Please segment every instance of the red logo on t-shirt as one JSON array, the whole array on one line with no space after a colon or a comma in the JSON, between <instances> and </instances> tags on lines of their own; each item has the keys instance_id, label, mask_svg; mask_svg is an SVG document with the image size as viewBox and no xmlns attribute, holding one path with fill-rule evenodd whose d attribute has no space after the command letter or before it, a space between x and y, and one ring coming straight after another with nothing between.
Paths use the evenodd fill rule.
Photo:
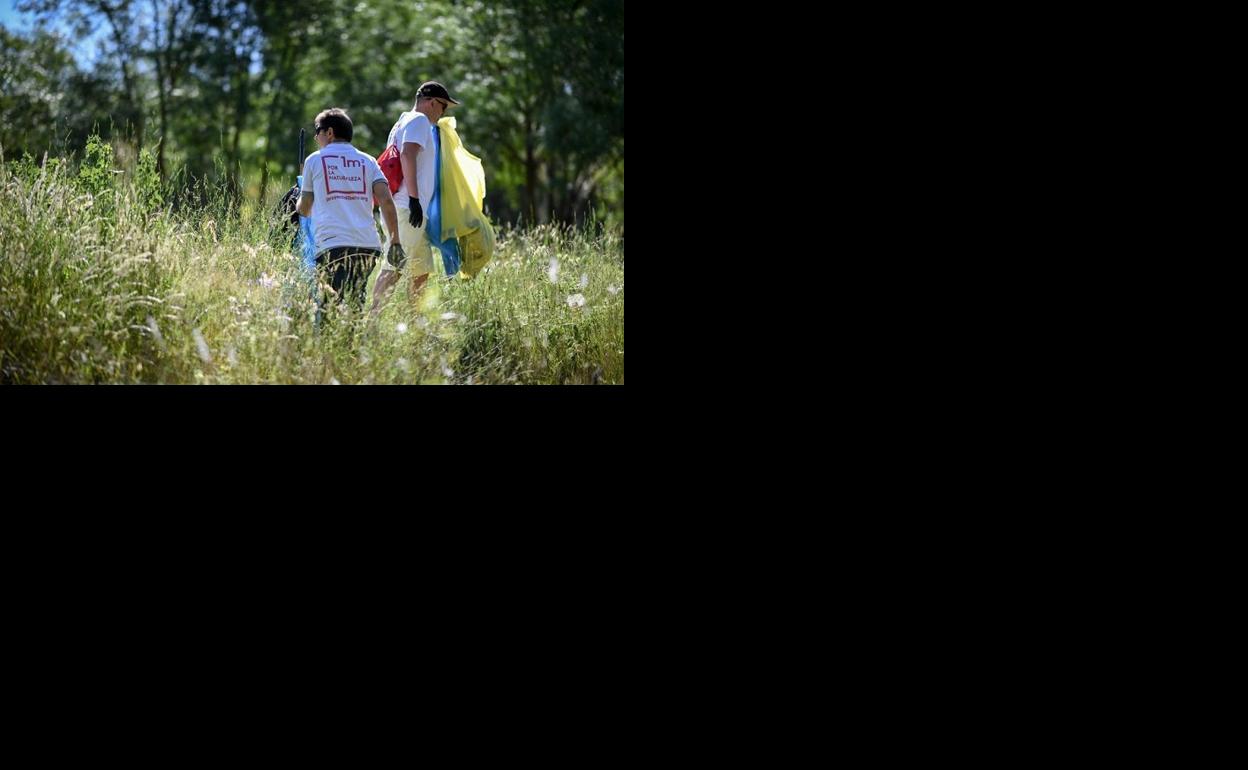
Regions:
<instances>
[{"instance_id":1,"label":"red logo on t-shirt","mask_svg":"<svg viewBox=\"0 0 1248 770\"><path fill-rule=\"evenodd\" d=\"M367 190L363 161L342 155L327 155L322 157L325 184L327 197L331 194L337 193L356 194L366 194Z\"/></svg>"}]
</instances>

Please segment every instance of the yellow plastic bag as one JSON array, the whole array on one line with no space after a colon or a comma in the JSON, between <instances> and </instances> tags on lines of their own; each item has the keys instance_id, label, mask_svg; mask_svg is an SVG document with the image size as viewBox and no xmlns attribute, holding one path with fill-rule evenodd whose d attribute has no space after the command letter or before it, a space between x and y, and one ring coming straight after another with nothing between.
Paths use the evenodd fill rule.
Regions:
<instances>
[{"instance_id":1,"label":"yellow plastic bag","mask_svg":"<svg viewBox=\"0 0 1248 770\"><path fill-rule=\"evenodd\" d=\"M456 120L450 116L439 119L438 125L441 142L441 234L443 242L453 237L458 239L461 261L459 274L461 278L471 278L487 264L493 255L495 240L493 229L483 212L485 181L481 159L467 151L455 130Z\"/></svg>"}]
</instances>

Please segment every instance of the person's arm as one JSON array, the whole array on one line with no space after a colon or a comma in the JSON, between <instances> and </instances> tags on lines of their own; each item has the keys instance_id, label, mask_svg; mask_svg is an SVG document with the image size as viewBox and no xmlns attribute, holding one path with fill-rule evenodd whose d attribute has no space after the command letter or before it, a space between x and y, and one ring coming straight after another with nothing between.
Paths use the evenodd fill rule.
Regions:
<instances>
[{"instance_id":1,"label":"person's arm","mask_svg":"<svg viewBox=\"0 0 1248 770\"><path fill-rule=\"evenodd\" d=\"M422 151L422 147L414 142L403 142L400 154L400 160L403 172L405 189L410 197L415 200L419 200L419 193L416 172L418 154Z\"/></svg>"},{"instance_id":2,"label":"person's arm","mask_svg":"<svg viewBox=\"0 0 1248 770\"><path fill-rule=\"evenodd\" d=\"M305 217L311 216L314 196L312 192L302 192L299 199L298 208L298 213Z\"/></svg>"},{"instance_id":3,"label":"person's arm","mask_svg":"<svg viewBox=\"0 0 1248 770\"><path fill-rule=\"evenodd\" d=\"M397 210L390 192L388 184L384 178L374 181L373 193L382 214L385 226L392 243L396 244L400 242L398 227Z\"/></svg>"}]
</instances>

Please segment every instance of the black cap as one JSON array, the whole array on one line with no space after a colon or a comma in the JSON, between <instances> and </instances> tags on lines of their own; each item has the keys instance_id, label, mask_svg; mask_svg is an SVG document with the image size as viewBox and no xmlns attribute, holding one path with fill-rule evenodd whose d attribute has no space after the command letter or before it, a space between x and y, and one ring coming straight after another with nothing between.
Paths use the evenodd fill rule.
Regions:
<instances>
[{"instance_id":1,"label":"black cap","mask_svg":"<svg viewBox=\"0 0 1248 770\"><path fill-rule=\"evenodd\" d=\"M461 102L451 97L446 88L441 84L435 81L427 81L421 85L417 92L417 98L439 98L444 99L455 105L461 104Z\"/></svg>"}]
</instances>

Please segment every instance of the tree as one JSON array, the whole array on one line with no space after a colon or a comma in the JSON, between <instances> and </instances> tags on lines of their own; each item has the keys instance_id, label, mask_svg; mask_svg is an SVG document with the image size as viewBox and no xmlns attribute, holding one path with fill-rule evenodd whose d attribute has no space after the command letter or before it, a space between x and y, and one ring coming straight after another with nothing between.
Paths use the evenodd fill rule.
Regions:
<instances>
[{"instance_id":1,"label":"tree","mask_svg":"<svg viewBox=\"0 0 1248 770\"><path fill-rule=\"evenodd\" d=\"M440 80L465 103L453 111L466 146L484 159L487 177L487 209L496 221L583 222L589 211L605 206L623 209L623 0L362 0L344 6L331 0L49 0L24 0L19 7L46 22L40 32L24 36L4 32L6 47L14 49L0 64L5 80L0 106L10 125L28 127L22 138L6 137L6 147L52 147L54 134L80 148L92 123L102 122L100 134L111 137L124 163L149 143L162 181L178 171L193 188L200 181L225 184L236 203L243 195L241 174L258 172L260 201L268 200L271 174L293 171L296 131L326 107L345 107L354 121L357 147L378 154L399 112L411 108L415 90L423 80ZM82 40L102 32L100 55L84 73L68 53L68 44L46 31L65 25Z\"/></svg>"},{"instance_id":2,"label":"tree","mask_svg":"<svg viewBox=\"0 0 1248 770\"><path fill-rule=\"evenodd\" d=\"M166 162L166 150L170 140L170 112L176 109L176 103L180 95L179 86L203 39L198 26L193 23L193 9L190 0L152 0L149 17L148 46L142 51L155 67L160 137L157 153L157 168L162 184L167 177Z\"/></svg>"},{"instance_id":3,"label":"tree","mask_svg":"<svg viewBox=\"0 0 1248 770\"><path fill-rule=\"evenodd\" d=\"M5 52L0 58L0 119L6 127L0 141L7 157L19 156L25 152L40 158L44 153L65 154L80 151L85 145L87 136L94 131L108 136L110 111L116 100L106 77L79 70L64 40L57 34L41 28L28 38L10 32L0 26L0 49Z\"/></svg>"},{"instance_id":4,"label":"tree","mask_svg":"<svg viewBox=\"0 0 1248 770\"><path fill-rule=\"evenodd\" d=\"M468 5L466 17L474 34L469 48L478 58L476 75L469 77L464 90L483 106L473 113L475 123L485 130L489 144L498 149L500 176L521 186L520 214L533 224L554 219L570 221L582 216L603 172L623 157L623 8L622 2L571 0L508 0L498 4L476 3Z\"/></svg>"},{"instance_id":5,"label":"tree","mask_svg":"<svg viewBox=\"0 0 1248 770\"><path fill-rule=\"evenodd\" d=\"M142 28L136 23L134 3L130 0L78 0L72 3L65 0L27 0L18 6L20 10L32 12L44 22L62 17L80 38L88 36L102 20L106 32L105 55L114 62L121 77L124 98L112 114L121 124L123 131L133 137L136 146L141 146L144 139L144 95L136 71L136 60L140 53Z\"/></svg>"}]
</instances>

